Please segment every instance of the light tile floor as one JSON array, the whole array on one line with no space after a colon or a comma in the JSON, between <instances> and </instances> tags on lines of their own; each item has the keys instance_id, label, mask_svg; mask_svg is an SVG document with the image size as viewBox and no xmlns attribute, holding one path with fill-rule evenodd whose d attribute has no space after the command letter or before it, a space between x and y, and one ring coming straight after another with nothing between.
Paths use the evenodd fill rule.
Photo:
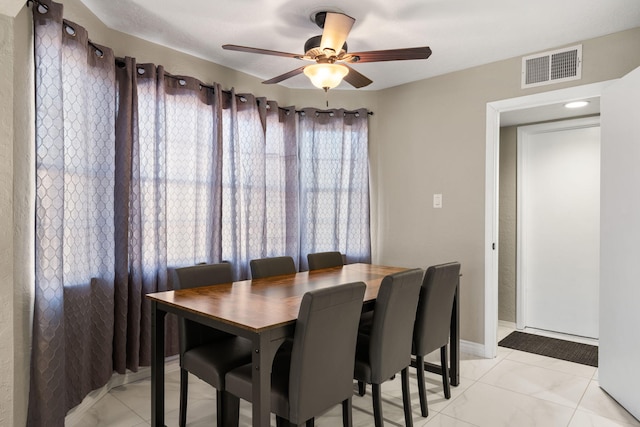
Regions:
<instances>
[{"instance_id":1,"label":"light tile floor","mask_svg":"<svg viewBox=\"0 0 640 427\"><path fill-rule=\"evenodd\" d=\"M496 359L485 359L463 354L461 360L461 385L452 388L451 400L444 399L440 378L432 374L427 374L429 418L421 418L415 375L411 378L411 396L413 404L413 419L415 427L496 427L505 426L514 427L539 426L586 427L640 426L640 422L635 419L602 390L598 386L596 368L499 347ZM113 389L89 409L72 427L99 426L133 427L148 426L150 421L150 380L146 379ZM215 390L194 377L190 377L188 426L215 426ZM404 426L399 374L396 379L382 385L385 426ZM166 372L166 426L177 426L179 377L178 369L171 369ZM371 397L369 393L363 397L353 396L354 427L373 426ZM337 407L316 420L316 426L325 427L341 426L341 409ZM251 426L251 406L242 401L240 426ZM501 338L511 331L501 325L499 334ZM275 427L275 417L271 423Z\"/></svg>"}]
</instances>

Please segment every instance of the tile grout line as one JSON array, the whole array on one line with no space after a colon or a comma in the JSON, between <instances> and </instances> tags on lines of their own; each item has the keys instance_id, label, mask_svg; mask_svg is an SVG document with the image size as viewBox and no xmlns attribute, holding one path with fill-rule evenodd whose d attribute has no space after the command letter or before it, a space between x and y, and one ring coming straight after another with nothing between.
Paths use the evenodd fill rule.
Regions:
<instances>
[{"instance_id":1,"label":"tile grout line","mask_svg":"<svg viewBox=\"0 0 640 427\"><path fill-rule=\"evenodd\" d=\"M480 380L486 376L486 374L480 378L476 381L484 385L490 386L506 391L514 393L544 402L552 404L561 406L567 408L574 409L574 413L578 408L582 399L587 391L589 384L591 380L590 379L580 397L574 408L572 405L568 405L541 398L525 393L507 388L499 385L487 383ZM522 365L538 367L534 365L529 365L521 362L510 360L510 362L522 364ZM578 378L585 379L585 377L581 377L569 374L565 374ZM552 372L558 372L553 370L545 368L537 367L539 368L548 370ZM496 367L494 367L486 373L488 373ZM496 366L502 362L501 360Z\"/></svg>"},{"instance_id":2,"label":"tile grout line","mask_svg":"<svg viewBox=\"0 0 640 427\"><path fill-rule=\"evenodd\" d=\"M557 359L549 357L550 356L539 355L535 353L531 353L523 352L519 350L514 350L509 354L513 354L517 351L521 353L531 354L546 358L563 362L568 363L573 363L577 365L589 367L594 368L594 372L589 377L572 373L567 372L563 370L551 368L546 366L541 366L537 364L519 360L510 359L504 358L512 362L515 362L538 368L545 369L555 372L569 375L590 380L594 380L594 377L598 369L589 365L584 365L574 362L567 361L562 359Z\"/></svg>"},{"instance_id":3,"label":"tile grout line","mask_svg":"<svg viewBox=\"0 0 640 427\"><path fill-rule=\"evenodd\" d=\"M578 411L579 408L581 403L585 396L588 390L589 385L592 380L593 382L593 379L590 379L588 384L587 385L587 386L583 392L573 413L571 417L567 426L568 427L570 426L573 419ZM595 371L594 374L595 376Z\"/></svg>"}]
</instances>

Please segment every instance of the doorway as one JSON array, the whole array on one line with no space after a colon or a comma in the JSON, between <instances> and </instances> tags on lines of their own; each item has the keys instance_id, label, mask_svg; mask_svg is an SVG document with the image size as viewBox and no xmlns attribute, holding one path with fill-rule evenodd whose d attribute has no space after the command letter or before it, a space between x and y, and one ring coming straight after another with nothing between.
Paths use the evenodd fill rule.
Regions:
<instances>
[{"instance_id":1,"label":"doorway","mask_svg":"<svg viewBox=\"0 0 640 427\"><path fill-rule=\"evenodd\" d=\"M600 137L599 116L518 127L517 153L517 303L516 316L518 329L530 328L589 338L598 338L600 207Z\"/></svg>"},{"instance_id":2,"label":"doorway","mask_svg":"<svg viewBox=\"0 0 640 427\"><path fill-rule=\"evenodd\" d=\"M614 81L606 81L597 83L504 100L487 103L486 112L486 128L485 209L485 302L484 357L493 358L497 353L498 297L498 248L499 218L498 195L499 150L501 115L508 113L535 107L548 106L591 97L599 97L604 88Z\"/></svg>"}]
</instances>

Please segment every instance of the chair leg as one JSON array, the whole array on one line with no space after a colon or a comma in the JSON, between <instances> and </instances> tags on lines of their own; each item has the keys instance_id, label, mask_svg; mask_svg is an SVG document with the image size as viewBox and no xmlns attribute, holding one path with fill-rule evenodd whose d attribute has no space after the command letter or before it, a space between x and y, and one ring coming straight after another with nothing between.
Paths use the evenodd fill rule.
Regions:
<instances>
[{"instance_id":1,"label":"chair leg","mask_svg":"<svg viewBox=\"0 0 640 427\"><path fill-rule=\"evenodd\" d=\"M288 427L290 426L289 421L277 415L276 416L276 426L279 427Z\"/></svg>"},{"instance_id":2,"label":"chair leg","mask_svg":"<svg viewBox=\"0 0 640 427\"><path fill-rule=\"evenodd\" d=\"M383 418L381 402L381 384L372 384L372 392L373 406L375 427L383 427L384 423L383 422Z\"/></svg>"},{"instance_id":3,"label":"chair leg","mask_svg":"<svg viewBox=\"0 0 640 427\"><path fill-rule=\"evenodd\" d=\"M361 397L365 395L366 393L366 383L361 381L358 381L358 395Z\"/></svg>"},{"instance_id":4,"label":"chair leg","mask_svg":"<svg viewBox=\"0 0 640 427\"><path fill-rule=\"evenodd\" d=\"M188 390L188 370L180 368L180 388L179 427L185 427L186 423L187 398Z\"/></svg>"},{"instance_id":5,"label":"chair leg","mask_svg":"<svg viewBox=\"0 0 640 427\"><path fill-rule=\"evenodd\" d=\"M239 423L239 398L226 391L221 391L217 390L216 393L217 419L217 427L238 427Z\"/></svg>"},{"instance_id":6,"label":"chair leg","mask_svg":"<svg viewBox=\"0 0 640 427\"><path fill-rule=\"evenodd\" d=\"M451 396L449 380L448 358L448 354L447 347L446 345L440 348L441 357L442 377L445 398L450 400Z\"/></svg>"},{"instance_id":7,"label":"chair leg","mask_svg":"<svg viewBox=\"0 0 640 427\"><path fill-rule=\"evenodd\" d=\"M411 407L411 400L409 384L409 368L407 365L401 372L402 393L403 397L403 403L405 419L405 423L406 427L413 427Z\"/></svg>"},{"instance_id":8,"label":"chair leg","mask_svg":"<svg viewBox=\"0 0 640 427\"><path fill-rule=\"evenodd\" d=\"M424 355L416 355L416 371L418 387L420 404L421 412L422 417L428 417L428 408L426 394L426 390L424 374Z\"/></svg>"},{"instance_id":9,"label":"chair leg","mask_svg":"<svg viewBox=\"0 0 640 427\"><path fill-rule=\"evenodd\" d=\"M353 427L352 408L352 401L351 397L350 397L345 400L342 403L343 426L344 427Z\"/></svg>"},{"instance_id":10,"label":"chair leg","mask_svg":"<svg viewBox=\"0 0 640 427\"><path fill-rule=\"evenodd\" d=\"M306 421L306 427L314 427L315 423L315 419L313 418L312 418Z\"/></svg>"}]
</instances>

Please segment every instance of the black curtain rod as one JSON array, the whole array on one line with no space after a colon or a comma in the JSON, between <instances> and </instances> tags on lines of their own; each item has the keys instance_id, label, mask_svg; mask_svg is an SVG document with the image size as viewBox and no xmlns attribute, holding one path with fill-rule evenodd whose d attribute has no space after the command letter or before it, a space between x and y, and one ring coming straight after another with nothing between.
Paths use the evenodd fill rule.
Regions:
<instances>
[{"instance_id":1,"label":"black curtain rod","mask_svg":"<svg viewBox=\"0 0 640 427\"><path fill-rule=\"evenodd\" d=\"M167 77L179 80L183 80L183 78L179 76L175 76L170 74L165 74L165 77ZM215 90L214 86L207 85L201 82L200 81L200 86L208 89ZM239 98L241 102L246 102L246 98L241 94L234 95ZM328 110L320 110L316 113L331 113L334 111ZM359 113L356 111L345 111L345 114L354 114ZM305 112L302 110L295 110L295 113L299 114ZM230 95L231 91L226 90L222 90L222 92ZM278 109L285 111L290 111L287 109L279 106ZM368 111L367 114L371 116L373 115L373 112Z\"/></svg>"},{"instance_id":2,"label":"black curtain rod","mask_svg":"<svg viewBox=\"0 0 640 427\"><path fill-rule=\"evenodd\" d=\"M173 79L180 80L184 80L182 76L177 76L166 73L165 76ZM199 82L200 86L208 89L215 90L215 87ZM241 94L234 95L239 98L241 102L246 102L246 98ZM320 110L316 113L331 113L334 111L328 110ZM358 111L345 111L345 114L354 114L358 113ZM222 92L230 95L232 91L226 90L221 90ZM295 110L295 113L299 114L305 112L302 110ZM290 111L287 109L279 106L278 109L285 111ZM375 113L368 110L367 114L371 116ZM119 57L117 60L122 61Z\"/></svg>"},{"instance_id":3,"label":"black curtain rod","mask_svg":"<svg viewBox=\"0 0 640 427\"><path fill-rule=\"evenodd\" d=\"M174 79L181 80L182 77L169 74L165 74L166 77L169 77ZM215 89L213 86L207 85L201 82L199 86L214 90ZM235 96L240 98L241 102L246 102L246 98L241 94L237 94ZM328 110L319 110L318 113L330 113L334 111ZM346 114L353 114L357 113L357 111L345 111ZM222 92L227 94L231 94L231 91L226 90L222 90ZM303 112L303 110L294 110L298 114ZM277 107L284 111L288 111L287 109L282 107ZM374 113L370 111L366 113L371 116Z\"/></svg>"},{"instance_id":4,"label":"black curtain rod","mask_svg":"<svg viewBox=\"0 0 640 427\"><path fill-rule=\"evenodd\" d=\"M331 110L319 110L316 112L321 114L325 113L332 113L335 111ZM358 111L344 111L345 114L354 114L359 113ZM295 112L299 114L304 112L304 110L295 110ZM367 115L371 116L375 114L374 113L368 110Z\"/></svg>"}]
</instances>

